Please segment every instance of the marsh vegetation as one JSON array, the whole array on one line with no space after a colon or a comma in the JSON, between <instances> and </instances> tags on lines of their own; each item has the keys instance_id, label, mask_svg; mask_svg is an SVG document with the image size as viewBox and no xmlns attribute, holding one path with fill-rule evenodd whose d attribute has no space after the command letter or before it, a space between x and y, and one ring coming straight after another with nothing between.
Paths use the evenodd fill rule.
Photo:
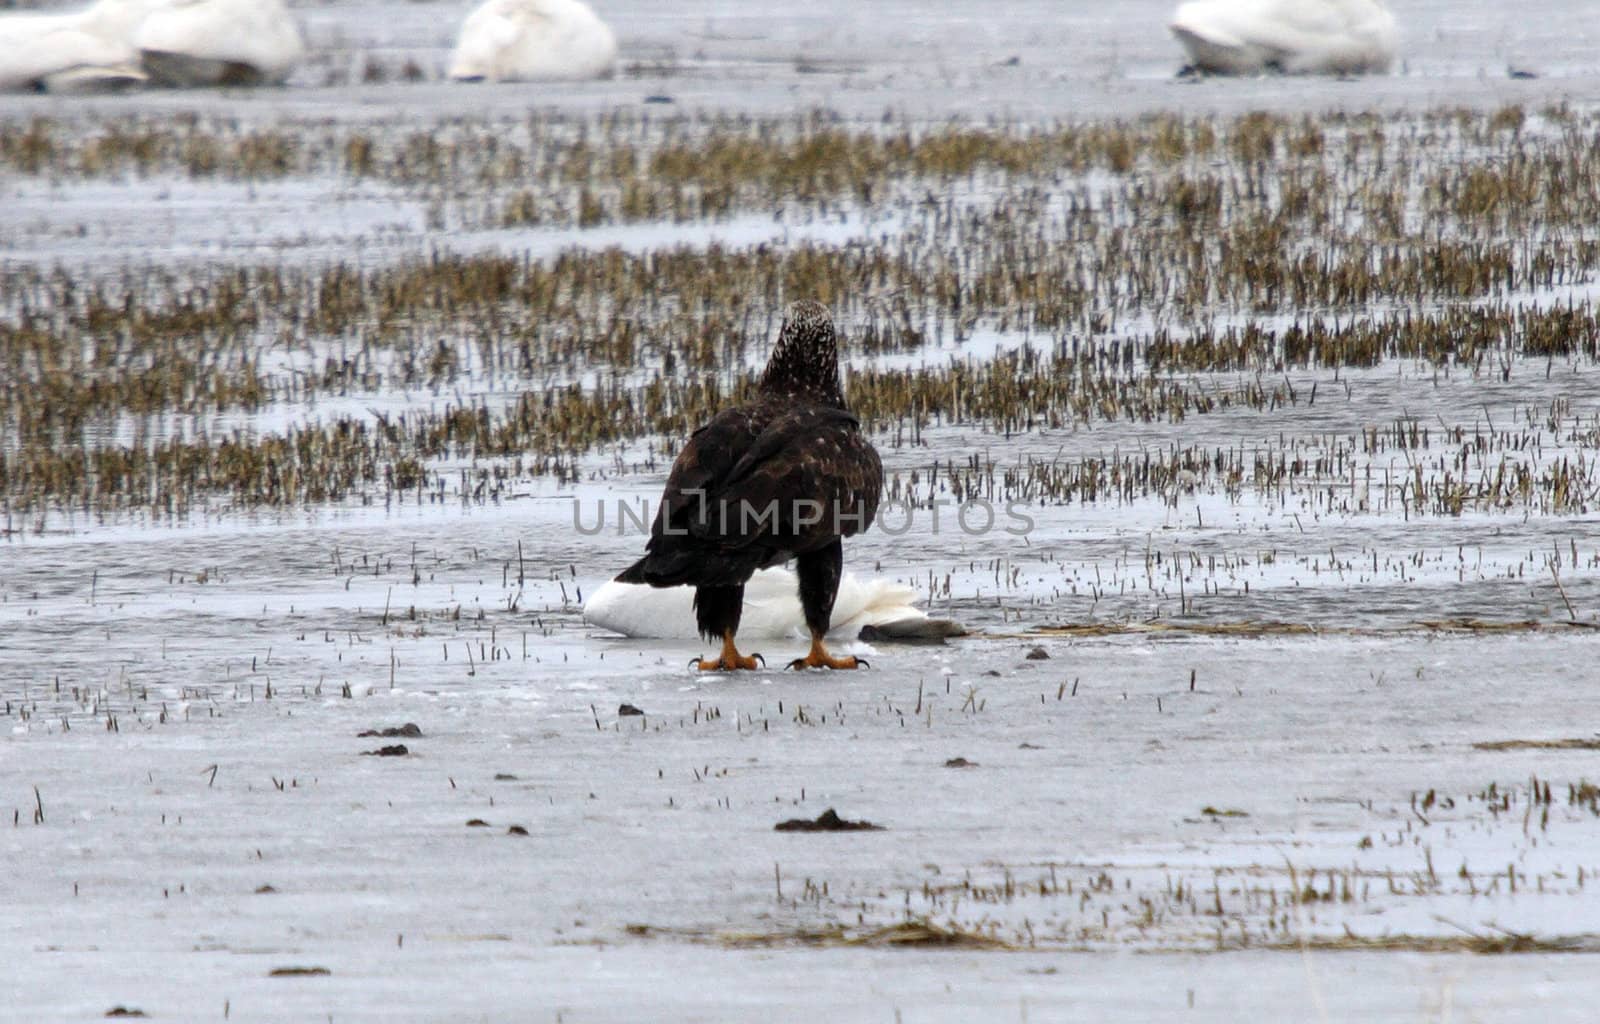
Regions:
<instances>
[{"instance_id":1,"label":"marsh vegetation","mask_svg":"<svg viewBox=\"0 0 1600 1024\"><path fill-rule=\"evenodd\" d=\"M582 456L618 452L646 467L672 455L671 440L748 388L778 307L794 294L822 297L845 322L850 399L877 435L915 464L929 428L964 427L1004 437L1106 424L1169 424L1230 410L1253 412L1263 445L1089 453L1076 462L975 467L1005 495L1056 502L1163 493L1179 480L1228 492L1351 489L1350 507L1438 514L1511 507L1561 514L1592 508L1599 418L1567 398L1560 385L1600 359L1591 277L1600 258L1600 152L1591 116L1562 107L1384 116L1177 118L1085 124L846 124L821 113L788 119L537 116L512 124L460 121L431 130L287 122L267 127L193 116L172 122L12 122L0 136L0 166L51 183L194 180L384 182L447 231L577 228L572 247L549 259L454 251L374 263L341 258L222 264L9 265L0 310L0 488L12 530L65 510L183 516L209 501L244 507L496 497L527 476L577 477ZM1434 379L1532 382L1528 413L1514 424L1407 408L1392 420L1334 433L1301 424L1383 386L1384 366ZM709 223L754 216L778 225L835 225L839 237L791 244L584 246L582 229L612 224ZM1403 472L1381 456L1403 451Z\"/></svg>"}]
</instances>

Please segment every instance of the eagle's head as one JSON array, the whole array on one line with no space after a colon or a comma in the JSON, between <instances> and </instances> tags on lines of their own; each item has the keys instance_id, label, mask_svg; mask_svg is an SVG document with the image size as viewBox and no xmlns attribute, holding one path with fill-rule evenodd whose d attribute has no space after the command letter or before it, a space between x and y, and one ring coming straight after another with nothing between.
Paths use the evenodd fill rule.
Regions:
<instances>
[{"instance_id":1,"label":"eagle's head","mask_svg":"<svg viewBox=\"0 0 1600 1024\"><path fill-rule=\"evenodd\" d=\"M840 385L835 331L832 319L826 307L814 300L798 300L788 306L777 340L759 384L760 390L768 395L787 396L843 407L844 401Z\"/></svg>"}]
</instances>

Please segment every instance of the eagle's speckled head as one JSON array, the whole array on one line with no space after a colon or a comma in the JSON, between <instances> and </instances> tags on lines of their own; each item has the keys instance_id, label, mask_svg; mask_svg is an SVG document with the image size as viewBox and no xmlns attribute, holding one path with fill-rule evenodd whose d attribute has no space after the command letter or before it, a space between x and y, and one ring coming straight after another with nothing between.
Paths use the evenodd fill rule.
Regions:
<instances>
[{"instance_id":1,"label":"eagle's speckled head","mask_svg":"<svg viewBox=\"0 0 1600 1024\"><path fill-rule=\"evenodd\" d=\"M826 307L814 300L800 300L789 304L777 340L759 384L760 389L764 394L789 396L844 407L844 401L840 385L835 331L832 319Z\"/></svg>"}]
</instances>

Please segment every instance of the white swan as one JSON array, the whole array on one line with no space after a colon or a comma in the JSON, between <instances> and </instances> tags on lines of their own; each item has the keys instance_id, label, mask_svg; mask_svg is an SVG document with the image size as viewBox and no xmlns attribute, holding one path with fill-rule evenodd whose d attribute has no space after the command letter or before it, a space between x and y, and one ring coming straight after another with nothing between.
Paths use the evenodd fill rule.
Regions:
<instances>
[{"instance_id":1,"label":"white swan","mask_svg":"<svg viewBox=\"0 0 1600 1024\"><path fill-rule=\"evenodd\" d=\"M280 0L103 0L83 10L59 15L0 15L0 90L32 89L55 92L118 88L150 82L173 86L252 84L282 81L305 54L299 30Z\"/></svg>"},{"instance_id":2,"label":"white swan","mask_svg":"<svg viewBox=\"0 0 1600 1024\"><path fill-rule=\"evenodd\" d=\"M0 16L0 91L27 90L57 92L108 90L142 83L146 78L120 18L114 16L105 2L85 10L61 14L11 14Z\"/></svg>"},{"instance_id":3,"label":"white swan","mask_svg":"<svg viewBox=\"0 0 1600 1024\"><path fill-rule=\"evenodd\" d=\"M1376 0L1194 0L1178 6L1169 27L1188 52L1193 67L1204 72L1222 74L1250 74L1268 70L1296 73L1350 74L1387 71L1397 53L1398 35L1394 16Z\"/></svg>"},{"instance_id":4,"label":"white swan","mask_svg":"<svg viewBox=\"0 0 1600 1024\"><path fill-rule=\"evenodd\" d=\"M277 84L283 82L303 58L306 49L299 28L280 0L166 0L141 20L131 39L149 76L159 84L176 87Z\"/></svg>"},{"instance_id":5,"label":"white swan","mask_svg":"<svg viewBox=\"0 0 1600 1024\"><path fill-rule=\"evenodd\" d=\"M448 69L449 78L467 81L579 80L607 76L615 66L617 47L613 31L582 0L489 0L466 17Z\"/></svg>"},{"instance_id":6,"label":"white swan","mask_svg":"<svg viewBox=\"0 0 1600 1024\"><path fill-rule=\"evenodd\" d=\"M688 586L661 588L609 581L598 589L583 606L583 617L588 623L634 638L697 639L693 600L694 588ZM830 633L855 635L863 627L927 619L926 614L912 604L918 595L913 587L881 579L862 580L847 572L841 579L832 613ZM746 585L738 634L740 638L783 638L808 636L798 593L798 581L794 572L783 567L756 571Z\"/></svg>"}]
</instances>

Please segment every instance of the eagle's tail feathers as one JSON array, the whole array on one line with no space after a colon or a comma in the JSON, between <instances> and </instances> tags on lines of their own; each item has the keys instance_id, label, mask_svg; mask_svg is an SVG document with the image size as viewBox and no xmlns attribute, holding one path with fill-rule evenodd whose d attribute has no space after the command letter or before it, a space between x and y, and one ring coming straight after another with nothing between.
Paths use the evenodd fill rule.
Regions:
<instances>
[{"instance_id":1,"label":"eagle's tail feathers","mask_svg":"<svg viewBox=\"0 0 1600 1024\"><path fill-rule=\"evenodd\" d=\"M722 586L743 584L762 563L764 552L735 551L724 554L698 551L651 552L615 577L618 582L665 587L685 585Z\"/></svg>"}]
</instances>

